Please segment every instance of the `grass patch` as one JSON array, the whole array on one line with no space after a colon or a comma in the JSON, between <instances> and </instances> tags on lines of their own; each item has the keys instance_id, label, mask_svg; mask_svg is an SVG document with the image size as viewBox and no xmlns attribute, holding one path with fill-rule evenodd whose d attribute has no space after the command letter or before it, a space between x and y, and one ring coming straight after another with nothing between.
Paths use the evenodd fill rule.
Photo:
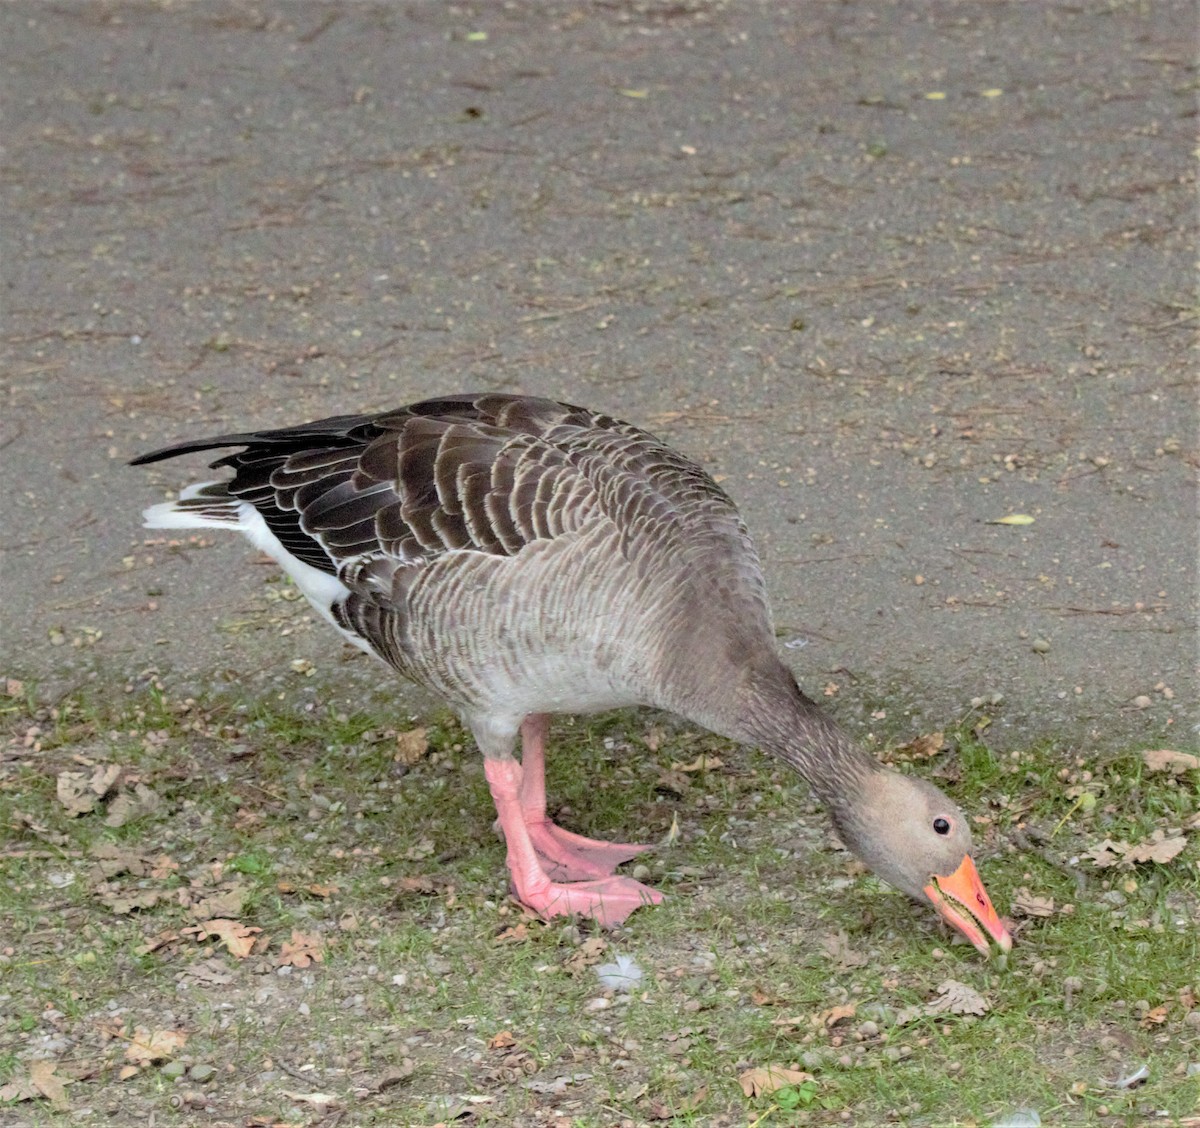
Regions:
<instances>
[{"instance_id":1,"label":"grass patch","mask_svg":"<svg viewBox=\"0 0 1200 1128\"><path fill-rule=\"evenodd\" d=\"M1088 854L1105 840L1136 844L1195 825L1197 773L1149 773L1139 752L1099 757L1052 745L999 756L968 728L913 768L937 780L976 816L986 882L998 907L1024 906L1008 966L986 962L942 931L934 916L877 883L831 841L824 816L786 768L652 714L627 712L556 723L547 786L559 822L595 836L665 843L643 862L669 900L605 936L582 924L531 921L507 896L507 877L481 764L469 737L448 714L427 722L424 755L401 743L392 715L295 706L290 700L174 700L153 685L115 704L76 696L44 709L27 693L5 700L6 742L0 768L0 883L0 1081L23 1124L93 1115L184 1124L198 1117L310 1123L341 1110L352 1124L433 1124L470 1111L480 1123L564 1126L983 1122L1019 1107L1037 1108L1044 1123L1163 1123L1195 1114L1200 1082L1187 1068L1200 1060L1197 834L1169 861L1097 867ZM774 1063L809 1074L789 1087L747 1098L737 1080L745 1070ZM632 993L604 988L595 969L620 954L634 959L644 975ZM984 1014L931 1010L947 980L976 992ZM1149 1079L1135 1088L1108 1085L1145 1064ZM50 1083L30 1088L36 1059L54 1064ZM227 939L199 926L223 919L246 934ZM284 944L319 951L319 958L285 957ZM187 1039L154 1057L164 1031ZM694 767L701 753L723 761L713 771Z\"/></svg>"}]
</instances>

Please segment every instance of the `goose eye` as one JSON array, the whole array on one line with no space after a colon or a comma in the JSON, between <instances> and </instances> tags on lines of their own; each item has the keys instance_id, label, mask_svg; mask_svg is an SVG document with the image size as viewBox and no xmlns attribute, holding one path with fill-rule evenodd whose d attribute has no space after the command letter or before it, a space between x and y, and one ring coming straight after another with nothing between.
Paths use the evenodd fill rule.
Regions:
<instances>
[{"instance_id":1,"label":"goose eye","mask_svg":"<svg viewBox=\"0 0 1200 1128\"><path fill-rule=\"evenodd\" d=\"M943 817L936 817L933 822L933 828L938 835L946 835L950 833L951 825L949 821Z\"/></svg>"}]
</instances>

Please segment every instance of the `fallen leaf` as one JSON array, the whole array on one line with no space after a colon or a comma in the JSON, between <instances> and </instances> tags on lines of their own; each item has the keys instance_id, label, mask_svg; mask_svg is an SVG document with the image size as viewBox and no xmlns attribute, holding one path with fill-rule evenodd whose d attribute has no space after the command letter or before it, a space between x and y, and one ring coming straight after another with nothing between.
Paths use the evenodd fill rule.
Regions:
<instances>
[{"instance_id":1,"label":"fallen leaf","mask_svg":"<svg viewBox=\"0 0 1200 1128\"><path fill-rule=\"evenodd\" d=\"M886 759L901 761L916 761L928 759L940 753L946 745L944 731L937 731L916 738L893 749Z\"/></svg>"},{"instance_id":2,"label":"fallen leaf","mask_svg":"<svg viewBox=\"0 0 1200 1128\"><path fill-rule=\"evenodd\" d=\"M1188 842L1182 835L1168 838L1162 828L1154 831L1150 838L1129 848L1125 853L1123 860L1130 863L1151 862L1165 864L1182 852Z\"/></svg>"},{"instance_id":3,"label":"fallen leaf","mask_svg":"<svg viewBox=\"0 0 1200 1128\"><path fill-rule=\"evenodd\" d=\"M1162 749L1157 750L1147 750L1143 752L1143 759L1149 771L1154 772L1169 772L1175 775L1179 775L1187 771L1200 769L1200 757L1184 752Z\"/></svg>"},{"instance_id":4,"label":"fallen leaf","mask_svg":"<svg viewBox=\"0 0 1200 1128\"><path fill-rule=\"evenodd\" d=\"M1116 841L1107 838L1099 844L1086 852L1082 855L1089 858L1097 868L1106 868L1116 864L1129 848L1129 843L1122 841Z\"/></svg>"},{"instance_id":5,"label":"fallen leaf","mask_svg":"<svg viewBox=\"0 0 1200 1128\"><path fill-rule=\"evenodd\" d=\"M499 1032L487 1041L487 1049L494 1050L510 1047L516 1045L516 1040L511 1031L506 1029Z\"/></svg>"},{"instance_id":6,"label":"fallen leaf","mask_svg":"<svg viewBox=\"0 0 1200 1128\"><path fill-rule=\"evenodd\" d=\"M145 1027L137 1026L125 1051L126 1060L136 1065L145 1065L167 1060L175 1056L187 1042L188 1036L183 1030L163 1029L152 1032Z\"/></svg>"},{"instance_id":7,"label":"fallen leaf","mask_svg":"<svg viewBox=\"0 0 1200 1128\"><path fill-rule=\"evenodd\" d=\"M869 963L868 957L863 953L854 949L850 945L847 932L843 929L837 932L825 934L821 939L821 945L828 957L836 963L839 969L847 970L865 966Z\"/></svg>"},{"instance_id":8,"label":"fallen leaf","mask_svg":"<svg viewBox=\"0 0 1200 1128\"><path fill-rule=\"evenodd\" d=\"M67 1082L56 1074L58 1062L42 1059L33 1061L29 1065L30 1080L39 1093L48 1100L54 1108L62 1110L69 1108L65 1086Z\"/></svg>"},{"instance_id":9,"label":"fallen leaf","mask_svg":"<svg viewBox=\"0 0 1200 1128\"><path fill-rule=\"evenodd\" d=\"M689 763L679 762L673 762L670 770L686 773L712 771L724 766L722 759L702 753Z\"/></svg>"},{"instance_id":10,"label":"fallen leaf","mask_svg":"<svg viewBox=\"0 0 1200 1128\"><path fill-rule=\"evenodd\" d=\"M1011 904L1014 914L1030 917L1048 917L1053 915L1055 910L1055 902L1053 897L1043 897L1035 895L1031 890L1025 887L1020 887L1012 898Z\"/></svg>"},{"instance_id":11,"label":"fallen leaf","mask_svg":"<svg viewBox=\"0 0 1200 1128\"><path fill-rule=\"evenodd\" d=\"M91 790L90 781L84 773L69 771L59 773L56 783L56 796L61 805L66 809L68 815L73 818L91 812L99 801L99 797Z\"/></svg>"},{"instance_id":12,"label":"fallen leaf","mask_svg":"<svg viewBox=\"0 0 1200 1128\"><path fill-rule=\"evenodd\" d=\"M0 1103L13 1103L37 1099L39 1093L31 1078L26 1077L17 1079L0 1087Z\"/></svg>"},{"instance_id":13,"label":"fallen leaf","mask_svg":"<svg viewBox=\"0 0 1200 1128\"><path fill-rule=\"evenodd\" d=\"M397 735L397 749L394 757L394 761L412 767L427 755L429 748L426 728L420 727Z\"/></svg>"},{"instance_id":14,"label":"fallen leaf","mask_svg":"<svg viewBox=\"0 0 1200 1128\"><path fill-rule=\"evenodd\" d=\"M771 1064L764 1067L751 1068L739 1075L738 1080L745 1095L752 1098L758 1096L772 1093L784 1087L798 1085L813 1079L811 1074L803 1071L790 1069L780 1064Z\"/></svg>"},{"instance_id":15,"label":"fallen leaf","mask_svg":"<svg viewBox=\"0 0 1200 1128\"><path fill-rule=\"evenodd\" d=\"M102 888L97 891L97 898L113 913L119 915L129 915L136 911L153 907L168 894L166 890L152 889L143 889L125 890L118 888Z\"/></svg>"},{"instance_id":16,"label":"fallen leaf","mask_svg":"<svg viewBox=\"0 0 1200 1128\"><path fill-rule=\"evenodd\" d=\"M598 962L607 948L607 942L603 937L593 936L584 941L563 961L563 969L572 974L577 974L586 967Z\"/></svg>"},{"instance_id":17,"label":"fallen leaf","mask_svg":"<svg viewBox=\"0 0 1200 1128\"><path fill-rule=\"evenodd\" d=\"M1034 517L1026 514L1011 514L1004 517L988 521L986 524L1016 526L1027 526L1032 524L1036 521Z\"/></svg>"},{"instance_id":18,"label":"fallen leaf","mask_svg":"<svg viewBox=\"0 0 1200 1128\"><path fill-rule=\"evenodd\" d=\"M282 942L280 955L276 962L277 966L293 966L304 969L314 962L323 962L325 955L325 939L319 934L308 934L293 929L291 940Z\"/></svg>"},{"instance_id":19,"label":"fallen leaf","mask_svg":"<svg viewBox=\"0 0 1200 1128\"><path fill-rule=\"evenodd\" d=\"M493 943L498 944L525 942L529 937L529 931L527 926L523 921L513 926L506 927L494 938Z\"/></svg>"},{"instance_id":20,"label":"fallen leaf","mask_svg":"<svg viewBox=\"0 0 1200 1128\"><path fill-rule=\"evenodd\" d=\"M132 792L124 791L118 794L110 801L104 822L106 826L116 828L155 812L161 805L160 797L150 788L139 781Z\"/></svg>"},{"instance_id":21,"label":"fallen leaf","mask_svg":"<svg viewBox=\"0 0 1200 1128\"><path fill-rule=\"evenodd\" d=\"M759 987L757 987L751 991L751 1001L757 1006L775 1006L784 1004L787 1001L783 997L772 994Z\"/></svg>"},{"instance_id":22,"label":"fallen leaf","mask_svg":"<svg viewBox=\"0 0 1200 1128\"><path fill-rule=\"evenodd\" d=\"M839 1023L854 1017L857 1011L854 1004L835 1006L819 1013L817 1020L820 1025L831 1028Z\"/></svg>"},{"instance_id":23,"label":"fallen leaf","mask_svg":"<svg viewBox=\"0 0 1200 1128\"><path fill-rule=\"evenodd\" d=\"M1164 1004L1153 1008L1148 1011L1142 1016L1141 1025L1146 1029L1166 1023L1168 1007Z\"/></svg>"},{"instance_id":24,"label":"fallen leaf","mask_svg":"<svg viewBox=\"0 0 1200 1128\"><path fill-rule=\"evenodd\" d=\"M225 919L212 919L182 930L183 934L196 935L199 940L214 935L234 957L241 959L249 955L258 936L262 931L260 927L242 925L239 921Z\"/></svg>"},{"instance_id":25,"label":"fallen leaf","mask_svg":"<svg viewBox=\"0 0 1200 1128\"><path fill-rule=\"evenodd\" d=\"M940 997L926 1004L925 1011L929 1014L943 1013L984 1015L991 1008L985 998L970 986L948 978L937 989Z\"/></svg>"},{"instance_id":26,"label":"fallen leaf","mask_svg":"<svg viewBox=\"0 0 1200 1128\"><path fill-rule=\"evenodd\" d=\"M283 1095L296 1102L308 1104L321 1108L328 1108L337 1104L339 1098L335 1095L317 1092L305 1094L284 1090Z\"/></svg>"},{"instance_id":27,"label":"fallen leaf","mask_svg":"<svg viewBox=\"0 0 1200 1128\"><path fill-rule=\"evenodd\" d=\"M190 911L192 916L200 919L231 918L240 915L251 892L247 886L235 882L226 889L207 896L192 905Z\"/></svg>"}]
</instances>

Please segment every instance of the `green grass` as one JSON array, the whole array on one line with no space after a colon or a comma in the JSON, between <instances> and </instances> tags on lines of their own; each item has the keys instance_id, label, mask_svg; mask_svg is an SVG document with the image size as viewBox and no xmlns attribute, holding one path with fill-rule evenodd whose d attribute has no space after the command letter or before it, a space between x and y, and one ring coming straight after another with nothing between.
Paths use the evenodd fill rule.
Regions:
<instances>
[{"instance_id":1,"label":"green grass","mask_svg":"<svg viewBox=\"0 0 1200 1128\"><path fill-rule=\"evenodd\" d=\"M547 789L566 826L599 836L661 843L675 823L679 839L644 860L668 900L606 937L581 924L530 921L511 900L481 765L469 738L448 714L428 722L429 755L408 768L397 761L394 716L300 709L286 700L177 702L155 688L114 703L75 697L43 710L29 695L6 701L7 748L0 766L0 883L0 1086L27 1078L31 1056L50 1057L68 1079L66 1103L110 1116L183 1124L198 1116L314 1123L323 1111L293 1094L335 1097L354 1124L433 1124L469 1107L483 1123L545 1125L680 1124L981 1123L1020 1106L1038 1109L1044 1123L1167 1123L1196 1113L1200 1079L1184 1075L1200 1057L1197 838L1169 863L1098 870L1081 855L1106 837L1134 842L1195 816L1197 775L1148 774L1137 750L1097 758L1053 744L998 756L966 726L940 755L911 768L939 780L977 819L986 885L1003 913L1020 887L1056 902L1053 915L1021 922L1011 957L989 963L945 934L932 914L882 886L831 845L825 822L800 784L781 766L650 714L624 713L557 723ZM58 773L121 764L125 790L141 782L160 798L157 810L119 826L105 826L112 799L73 819L55 797ZM180 1062L217 1068L211 1081L171 1080L158 1063L122 1080L125 1051L135 1028L184 1030ZM267 945L242 959L190 935L205 897L237 894L236 921L261 929ZM737 1084L742 1070L772 1062L806 1069L812 1081L748 1100ZM983 1016L918 1014L949 978L981 992L991 1008ZM604 992L593 966L617 953L635 957L646 976L631 997ZM325 962L280 970L281 946L295 931L326 940ZM14 1106L23 1123L52 1123L72 1116L39 1099ZM123 849L136 870L97 876L97 848ZM667 774L703 751L725 762L709 772ZM1147 1084L1122 1091L1104 1084L1147 1064ZM115 911L120 897L159 895L141 910ZM821 1018L838 1005L856 1009L831 1026ZM840 932L848 961L829 954ZM513 1044L488 1044L506 1030Z\"/></svg>"}]
</instances>

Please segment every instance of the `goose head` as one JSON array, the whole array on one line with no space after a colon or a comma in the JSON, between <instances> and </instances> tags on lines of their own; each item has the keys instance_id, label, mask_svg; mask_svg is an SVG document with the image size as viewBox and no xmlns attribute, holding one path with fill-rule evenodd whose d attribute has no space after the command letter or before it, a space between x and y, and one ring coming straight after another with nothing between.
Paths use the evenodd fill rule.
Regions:
<instances>
[{"instance_id":1,"label":"goose head","mask_svg":"<svg viewBox=\"0 0 1200 1128\"><path fill-rule=\"evenodd\" d=\"M917 901L926 901L984 955L990 954L989 936L1004 953L1010 950L1013 940L991 903L973 862L971 830L966 816L941 790L926 781L881 768L862 777L853 800L831 803L835 826L846 845L879 876Z\"/></svg>"}]
</instances>

